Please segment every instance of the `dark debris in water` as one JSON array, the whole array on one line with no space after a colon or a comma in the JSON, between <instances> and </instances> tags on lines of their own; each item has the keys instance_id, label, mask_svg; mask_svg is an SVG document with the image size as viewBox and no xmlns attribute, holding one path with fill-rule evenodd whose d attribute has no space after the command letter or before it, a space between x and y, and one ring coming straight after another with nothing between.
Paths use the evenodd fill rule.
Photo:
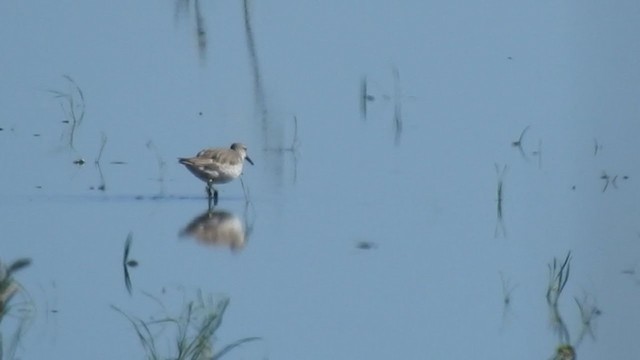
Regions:
<instances>
[{"instance_id":1,"label":"dark debris in water","mask_svg":"<svg viewBox=\"0 0 640 360\"><path fill-rule=\"evenodd\" d=\"M117 165L124 165L128 163L125 161L111 161L110 164Z\"/></svg>"},{"instance_id":2,"label":"dark debris in water","mask_svg":"<svg viewBox=\"0 0 640 360\"><path fill-rule=\"evenodd\" d=\"M79 159L73 161L74 164L79 165L81 166L85 164L86 162L83 158L79 158Z\"/></svg>"},{"instance_id":3,"label":"dark debris in water","mask_svg":"<svg viewBox=\"0 0 640 360\"><path fill-rule=\"evenodd\" d=\"M379 246L375 243L370 241L358 241L356 244L356 248L362 250L370 250L375 249Z\"/></svg>"},{"instance_id":4,"label":"dark debris in water","mask_svg":"<svg viewBox=\"0 0 640 360\"><path fill-rule=\"evenodd\" d=\"M610 184L611 184L614 189L618 189L617 180L620 176L623 180L628 180L630 176L626 175L613 175L613 176L608 174L603 169L600 179L604 180L605 184L601 192L605 192L608 188Z\"/></svg>"}]
</instances>

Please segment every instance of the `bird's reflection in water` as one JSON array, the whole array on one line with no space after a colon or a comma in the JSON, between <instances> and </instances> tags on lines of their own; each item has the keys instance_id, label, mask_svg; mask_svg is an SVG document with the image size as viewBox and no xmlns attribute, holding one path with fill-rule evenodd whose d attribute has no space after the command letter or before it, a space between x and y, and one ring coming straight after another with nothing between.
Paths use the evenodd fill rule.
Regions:
<instances>
[{"instance_id":1,"label":"bird's reflection in water","mask_svg":"<svg viewBox=\"0 0 640 360\"><path fill-rule=\"evenodd\" d=\"M246 244L248 238L250 226L246 222L247 215L245 210L245 222L239 217L228 211L214 208L203 213L195 217L179 234L182 237L191 237L206 245L223 246L229 247L233 251L239 251L243 249Z\"/></svg>"}]
</instances>

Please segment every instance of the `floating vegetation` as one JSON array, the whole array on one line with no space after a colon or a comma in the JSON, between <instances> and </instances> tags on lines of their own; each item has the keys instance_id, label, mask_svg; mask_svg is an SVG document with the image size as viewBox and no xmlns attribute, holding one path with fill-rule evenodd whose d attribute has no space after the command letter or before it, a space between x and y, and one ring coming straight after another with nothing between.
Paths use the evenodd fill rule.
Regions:
<instances>
[{"instance_id":1,"label":"floating vegetation","mask_svg":"<svg viewBox=\"0 0 640 360\"><path fill-rule=\"evenodd\" d=\"M522 131L520 134L519 138L511 143L512 147L514 147L518 149L521 155L524 159L528 161L529 160L523 148L523 144L522 142L524 137L530 126L526 126Z\"/></svg>"},{"instance_id":2,"label":"floating vegetation","mask_svg":"<svg viewBox=\"0 0 640 360\"><path fill-rule=\"evenodd\" d=\"M65 119L63 122L70 125L68 135L70 148L74 149L74 139L76 131L84 119L86 106L83 92L79 85L68 75L62 75L67 81L70 89L66 91L56 90L48 90L60 103L62 110L65 115Z\"/></svg>"},{"instance_id":3,"label":"floating vegetation","mask_svg":"<svg viewBox=\"0 0 640 360\"><path fill-rule=\"evenodd\" d=\"M229 352L245 343L260 340L260 337L249 337L238 340L221 348L214 352L214 335L221 325L224 313L229 303L229 298L224 298L215 302L211 294L205 299L199 291L196 299L188 303L177 317L168 316L162 319L145 321L139 318L129 315L120 309L112 305L113 309L121 314L131 323L148 359L174 359L179 360L220 359ZM159 338L167 331L167 326L173 330L175 339L171 340L163 335L161 348L166 348L166 342L170 343L170 356L161 355L158 348Z\"/></svg>"},{"instance_id":4,"label":"floating vegetation","mask_svg":"<svg viewBox=\"0 0 640 360\"><path fill-rule=\"evenodd\" d=\"M494 238L497 237L501 233L503 237L506 237L506 229L504 224L503 211L503 202L504 196L503 192L504 182L504 177L508 168L506 164L500 169L498 163L494 164L497 176L498 176L497 185L497 198L496 200L497 204L496 208L497 214L497 218L496 225L494 231Z\"/></svg>"}]
</instances>

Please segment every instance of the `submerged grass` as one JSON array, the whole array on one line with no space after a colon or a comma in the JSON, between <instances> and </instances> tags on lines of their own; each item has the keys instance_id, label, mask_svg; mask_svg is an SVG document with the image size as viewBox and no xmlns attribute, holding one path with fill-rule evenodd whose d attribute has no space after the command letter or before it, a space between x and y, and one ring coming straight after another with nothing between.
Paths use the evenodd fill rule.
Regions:
<instances>
[{"instance_id":1,"label":"submerged grass","mask_svg":"<svg viewBox=\"0 0 640 360\"><path fill-rule=\"evenodd\" d=\"M12 276L15 272L28 266L31 264L31 260L27 258L23 258L15 261L7 266L0 262L0 325L6 317L16 321L15 328L10 336L7 347L5 349L4 334L0 331L0 360L7 359L14 359L21 340L28 327L29 320L34 312L33 302L26 291L22 287ZM20 295L25 299L19 302L13 300Z\"/></svg>"},{"instance_id":2,"label":"submerged grass","mask_svg":"<svg viewBox=\"0 0 640 360\"><path fill-rule=\"evenodd\" d=\"M601 310L595 305L595 301L585 294L582 299L575 297L573 297L579 310L582 327L580 332L576 341L576 347L580 344L586 335L589 335L594 342L596 339L594 331L594 320L601 315Z\"/></svg>"},{"instance_id":3,"label":"submerged grass","mask_svg":"<svg viewBox=\"0 0 640 360\"><path fill-rule=\"evenodd\" d=\"M243 344L260 339L259 337L249 337L238 340L221 348L218 352L214 352L213 338L222 323L223 315L229 303L229 299L225 298L215 301L211 295L205 298L200 291L195 300L188 302L179 317L172 317L168 316L159 320L145 321L139 318L131 316L115 306L110 306L116 311L123 315L132 325L137 336L146 354L146 358L154 360L159 359L191 360L220 359L230 351ZM172 325L176 333L174 353L169 356L163 356L159 353L157 337L167 325Z\"/></svg>"},{"instance_id":4,"label":"submerged grass","mask_svg":"<svg viewBox=\"0 0 640 360\"><path fill-rule=\"evenodd\" d=\"M13 274L17 271L31 265L31 260L27 258L23 258L15 261L7 266L6 266L0 262L0 324L6 314L8 314L11 308L10 303L15 296L23 290L19 283L13 278Z\"/></svg>"},{"instance_id":5,"label":"submerged grass","mask_svg":"<svg viewBox=\"0 0 640 360\"><path fill-rule=\"evenodd\" d=\"M550 312L551 318L551 325L553 329L557 334L559 338L559 344L552 359L557 360L572 360L576 358L576 350L587 334L595 341L595 335L593 329L593 323L594 319L601 315L601 311L595 304L591 297L585 294L582 299L574 297L575 302L580 312L581 330L576 340L572 345L569 332L567 327L561 316L559 308L559 301L569 279L570 273L571 252L569 251L562 262L555 258L548 266L549 274L549 281L546 293L546 298Z\"/></svg>"},{"instance_id":6,"label":"submerged grass","mask_svg":"<svg viewBox=\"0 0 640 360\"><path fill-rule=\"evenodd\" d=\"M546 294L546 298L550 311L550 319L552 327L558 334L561 343L570 344L570 336L567 328L560 314L558 306L558 302L569 278L570 268L571 253L569 250L563 262L561 264L555 257L553 260L548 266L549 272L549 282Z\"/></svg>"}]
</instances>

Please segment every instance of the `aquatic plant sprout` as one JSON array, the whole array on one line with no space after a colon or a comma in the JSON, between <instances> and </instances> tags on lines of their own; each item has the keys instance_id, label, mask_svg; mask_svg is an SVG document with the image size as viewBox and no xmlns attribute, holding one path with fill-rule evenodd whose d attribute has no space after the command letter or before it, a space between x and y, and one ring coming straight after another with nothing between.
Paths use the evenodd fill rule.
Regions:
<instances>
[{"instance_id":1,"label":"aquatic plant sprout","mask_svg":"<svg viewBox=\"0 0 640 360\"><path fill-rule=\"evenodd\" d=\"M158 320L145 321L139 318L132 316L115 306L110 306L116 311L123 315L132 325L137 336L145 352L147 359L167 359L186 360L219 359L230 351L243 344L262 339L258 337L249 337L238 340L223 347L218 351L214 352L214 335L221 325L224 313L229 303L227 296L215 301L212 295L205 297L199 291L195 300L188 302L184 307L181 314L177 317L167 316ZM166 337L162 337L163 345L167 342L176 344L170 347L172 352L171 356L162 356L158 350L159 336L166 331L167 325L173 325L169 327L175 331L175 340L171 341Z\"/></svg>"}]
</instances>

